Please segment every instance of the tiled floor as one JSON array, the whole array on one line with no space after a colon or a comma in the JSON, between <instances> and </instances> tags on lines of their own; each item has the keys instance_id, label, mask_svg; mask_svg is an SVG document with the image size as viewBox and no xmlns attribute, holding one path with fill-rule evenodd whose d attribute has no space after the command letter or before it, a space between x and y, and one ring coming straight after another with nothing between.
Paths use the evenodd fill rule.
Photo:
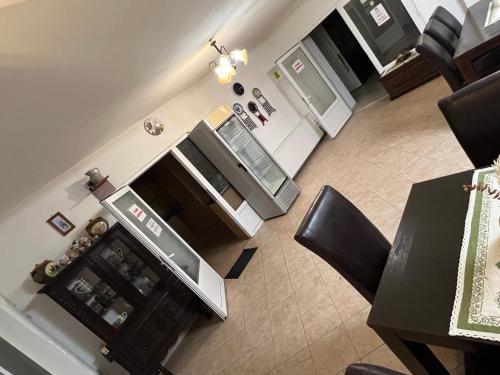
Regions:
<instances>
[{"instance_id":1,"label":"tiled floor","mask_svg":"<svg viewBox=\"0 0 500 375\"><path fill-rule=\"evenodd\" d=\"M296 179L303 191L288 215L265 222L256 239L260 247L240 279L227 281L229 319L225 322L201 320L197 323L168 364L169 369L176 374L211 374L216 375L237 374L317 374L321 375L342 373L348 364L359 361L382 365L405 372L408 371L365 323L370 306L341 276L322 260L294 242L293 235L309 205L322 185L330 184L346 196L367 215L389 240L393 240L411 185L416 182L472 168L435 105L438 99L449 94L449 90L442 79L438 79L392 102L385 99L354 115L335 140L324 139ZM462 372L460 356L452 351L436 349L448 368L457 374Z\"/></svg>"}]
</instances>

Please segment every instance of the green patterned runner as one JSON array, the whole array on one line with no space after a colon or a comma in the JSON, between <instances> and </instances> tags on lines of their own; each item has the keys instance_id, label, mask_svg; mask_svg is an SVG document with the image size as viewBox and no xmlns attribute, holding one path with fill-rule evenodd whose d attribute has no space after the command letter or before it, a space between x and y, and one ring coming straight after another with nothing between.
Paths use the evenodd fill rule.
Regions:
<instances>
[{"instance_id":1,"label":"green patterned runner","mask_svg":"<svg viewBox=\"0 0 500 375\"><path fill-rule=\"evenodd\" d=\"M459 335L500 341L500 201L488 193L475 190L470 193L470 200L465 225L464 235L460 258L457 283L457 288L450 326L450 335ZM492 167L475 171L472 184L487 184L492 189L500 189L497 177Z\"/></svg>"}]
</instances>

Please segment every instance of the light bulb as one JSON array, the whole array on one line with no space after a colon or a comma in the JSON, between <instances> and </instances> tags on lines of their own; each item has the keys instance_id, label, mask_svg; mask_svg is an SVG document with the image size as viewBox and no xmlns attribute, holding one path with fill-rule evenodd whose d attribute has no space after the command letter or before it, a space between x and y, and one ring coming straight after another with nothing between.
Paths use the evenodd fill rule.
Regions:
<instances>
[{"instance_id":1,"label":"light bulb","mask_svg":"<svg viewBox=\"0 0 500 375\"><path fill-rule=\"evenodd\" d=\"M245 66L247 65L248 61L248 54L246 49L241 49L243 50L235 50L231 51L230 56L232 59L238 62L243 62Z\"/></svg>"},{"instance_id":2,"label":"light bulb","mask_svg":"<svg viewBox=\"0 0 500 375\"><path fill-rule=\"evenodd\" d=\"M232 76L236 74L236 71L229 58L229 57L222 55L219 60L219 64L214 68L214 72L218 75L220 84L221 83L227 83L231 82L232 78Z\"/></svg>"}]
</instances>

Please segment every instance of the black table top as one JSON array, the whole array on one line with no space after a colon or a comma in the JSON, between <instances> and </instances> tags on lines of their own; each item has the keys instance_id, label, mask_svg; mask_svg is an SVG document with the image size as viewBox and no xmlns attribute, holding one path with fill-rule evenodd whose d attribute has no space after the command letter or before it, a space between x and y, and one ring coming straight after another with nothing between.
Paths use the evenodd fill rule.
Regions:
<instances>
[{"instance_id":1,"label":"black table top","mask_svg":"<svg viewBox=\"0 0 500 375\"><path fill-rule=\"evenodd\" d=\"M396 237L395 242L389 256L368 320L368 325L437 337L449 337L448 333L457 280L458 265L465 224L469 195L463 191L462 185L472 181L473 170L419 183L413 185Z\"/></svg>"},{"instance_id":2,"label":"black table top","mask_svg":"<svg viewBox=\"0 0 500 375\"><path fill-rule=\"evenodd\" d=\"M462 55L480 46L484 43L492 39L500 36L500 21L492 24L487 27L484 27L488 11L488 7L491 0L481 0L469 8L468 9L459 40L455 50L454 59L458 58Z\"/></svg>"}]
</instances>

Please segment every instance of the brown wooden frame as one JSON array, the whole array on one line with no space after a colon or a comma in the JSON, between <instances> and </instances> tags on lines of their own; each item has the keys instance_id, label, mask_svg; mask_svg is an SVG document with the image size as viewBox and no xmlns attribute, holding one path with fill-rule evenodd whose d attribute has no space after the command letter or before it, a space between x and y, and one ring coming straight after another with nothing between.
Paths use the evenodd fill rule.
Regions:
<instances>
[{"instance_id":1,"label":"brown wooden frame","mask_svg":"<svg viewBox=\"0 0 500 375\"><path fill-rule=\"evenodd\" d=\"M75 225L66 217L60 212L58 210L58 212L50 217L46 222L62 235L65 236L72 231L75 227ZM69 229L65 231L58 226L58 225L54 223L54 219L56 218L58 217L67 223L70 227Z\"/></svg>"}]
</instances>

